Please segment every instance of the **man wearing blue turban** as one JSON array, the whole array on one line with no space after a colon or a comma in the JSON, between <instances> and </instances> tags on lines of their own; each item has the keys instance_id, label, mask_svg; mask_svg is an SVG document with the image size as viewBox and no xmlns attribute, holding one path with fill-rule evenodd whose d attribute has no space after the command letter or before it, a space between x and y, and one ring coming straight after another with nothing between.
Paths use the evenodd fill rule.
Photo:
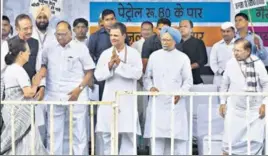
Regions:
<instances>
[{"instance_id":1,"label":"man wearing blue turban","mask_svg":"<svg viewBox=\"0 0 268 156\"><path fill-rule=\"evenodd\" d=\"M188 92L193 85L193 81L190 61L187 55L175 48L176 43L180 43L181 39L181 35L179 31L171 27L164 26L160 33L162 49L158 50L151 54L148 63L144 77L144 86L146 90L154 92ZM153 120L152 115L152 99L150 98L147 110L145 128L144 137L152 139L151 124L154 124L153 129L155 132L155 141L151 141L153 147L151 150L153 155L168 155L172 154L179 155L186 155L187 150L188 130L187 112L185 106L185 97L179 96L157 96L154 105L155 116ZM171 135L174 140L174 148L171 154ZM171 111L173 108L174 112L173 116L171 116Z\"/></svg>"}]
</instances>

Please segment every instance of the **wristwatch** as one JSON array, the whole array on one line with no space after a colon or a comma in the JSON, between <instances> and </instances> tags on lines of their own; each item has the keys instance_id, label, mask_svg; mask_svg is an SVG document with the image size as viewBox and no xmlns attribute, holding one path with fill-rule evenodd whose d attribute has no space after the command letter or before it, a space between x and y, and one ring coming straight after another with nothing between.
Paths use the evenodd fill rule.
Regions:
<instances>
[{"instance_id":1,"label":"wristwatch","mask_svg":"<svg viewBox=\"0 0 268 156\"><path fill-rule=\"evenodd\" d=\"M79 89L82 91L84 88L84 86L80 85L79 84Z\"/></svg>"}]
</instances>

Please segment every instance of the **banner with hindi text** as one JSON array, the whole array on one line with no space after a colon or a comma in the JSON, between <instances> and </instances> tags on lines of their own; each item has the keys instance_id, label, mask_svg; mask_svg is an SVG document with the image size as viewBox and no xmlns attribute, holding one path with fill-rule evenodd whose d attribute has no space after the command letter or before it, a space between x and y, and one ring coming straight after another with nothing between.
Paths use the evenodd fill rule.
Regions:
<instances>
[{"instance_id":1,"label":"banner with hindi text","mask_svg":"<svg viewBox=\"0 0 268 156\"><path fill-rule=\"evenodd\" d=\"M112 9L115 13L118 21L123 22L142 22L147 20L152 22L156 22L160 18L168 18L173 22L177 22L183 19L189 19L195 22L219 22L230 21L230 2L201 2L197 3L193 2L90 2L89 7L90 5L90 17L89 22L98 22L99 14L105 9Z\"/></svg>"},{"instance_id":2,"label":"banner with hindi text","mask_svg":"<svg viewBox=\"0 0 268 156\"><path fill-rule=\"evenodd\" d=\"M252 21L253 23L258 22L267 23L268 26L268 3L267 1L266 6L253 9L249 9L251 10L249 11L252 18ZM248 15L248 11L246 9L245 11L241 11L244 13Z\"/></svg>"}]
</instances>

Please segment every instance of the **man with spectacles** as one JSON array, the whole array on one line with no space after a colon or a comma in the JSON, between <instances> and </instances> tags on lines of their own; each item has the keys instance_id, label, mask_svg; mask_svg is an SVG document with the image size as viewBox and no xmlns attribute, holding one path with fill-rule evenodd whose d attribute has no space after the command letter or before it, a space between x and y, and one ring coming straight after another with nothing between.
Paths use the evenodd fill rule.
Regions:
<instances>
[{"instance_id":1,"label":"man with spectacles","mask_svg":"<svg viewBox=\"0 0 268 156\"><path fill-rule=\"evenodd\" d=\"M35 65L36 67L36 61L38 53L38 41L30 36L32 36L32 28L33 28L31 19L28 15L24 14L21 14L16 17L15 24L18 35L13 37L19 38L23 40L27 41L28 44L31 52L29 62L27 63L23 66L26 71L31 79L35 75L36 71ZM9 51L8 42L9 41L4 41L1 48L1 73L3 68L5 67L5 63L4 58Z\"/></svg>"},{"instance_id":2,"label":"man with spectacles","mask_svg":"<svg viewBox=\"0 0 268 156\"><path fill-rule=\"evenodd\" d=\"M221 103L219 111L221 115L224 119L223 150L223 155L246 155L248 148L247 142L248 136L250 139L250 155L261 155L264 147L265 131L265 112L265 108L268 104L268 97L262 96L221 96ZM221 85L221 92L252 92L256 93L259 92L268 93L268 76L267 72L263 63L257 56L252 53L252 44L246 39L240 38L234 42L234 57L227 62ZM247 115L247 102L249 102L249 108L250 112ZM250 126L250 133L248 133L247 124L251 125ZM229 143L231 143L232 151L229 147ZM233 153L229 153L230 149Z\"/></svg>"},{"instance_id":3,"label":"man with spectacles","mask_svg":"<svg viewBox=\"0 0 268 156\"><path fill-rule=\"evenodd\" d=\"M18 38L27 41L28 44L30 49L30 53L29 60L23 67L26 71L31 81L36 73L36 68L37 58L39 51L39 49L38 40L35 39L31 37L32 35L32 28L33 28L31 19L28 15L24 14L21 14L16 17L15 22L16 29L18 33L18 35L10 39L11 40L4 41L1 47L1 77L3 77L5 72L6 66L7 66L5 63L5 57L6 55L9 51L9 42L14 38ZM37 91L36 95L40 94L40 92L44 91L43 88L44 87L43 84L40 84L38 88L38 93ZM39 125L40 121L41 120L35 120L37 125ZM35 113L35 117L39 117L37 116L41 115L36 112ZM2 89L1 92L3 92ZM38 129L37 129L38 131L40 130ZM42 135L42 133L39 134ZM2 84L2 79L1 82Z\"/></svg>"},{"instance_id":4,"label":"man with spectacles","mask_svg":"<svg viewBox=\"0 0 268 156\"><path fill-rule=\"evenodd\" d=\"M144 86L147 91L156 92L189 92L189 90L193 84L193 79L191 69L190 61L187 55L180 51L175 48L176 43L180 43L181 35L179 31L173 28L167 26L163 26L161 32L161 39L162 49L154 52L150 56L144 77ZM152 133L151 124L155 121L155 147L151 150L153 155L170 155L171 148L170 144L171 140L171 130L170 126L172 122L171 119L171 109L174 104L174 114L173 118L174 124L174 129L173 133L174 137L174 155L186 155L187 151L188 130L187 113L185 106L186 101L185 97L177 96L157 96L155 102L155 120L152 119L152 98L150 98L147 110L145 128L144 137L152 139Z\"/></svg>"},{"instance_id":5,"label":"man with spectacles","mask_svg":"<svg viewBox=\"0 0 268 156\"><path fill-rule=\"evenodd\" d=\"M15 22L16 29L18 33L19 34L13 37L14 38L19 38L23 40L27 41L28 45L29 45L31 54L30 55L28 63L26 63L23 67L26 71L30 78L31 80L36 73L36 64L39 46L38 48L38 41L30 36L32 36L32 23L31 19L28 15L24 14L21 14L16 17ZM1 46L1 78L4 74L4 72L6 68L5 59L6 54L9 52L8 40L6 41L4 41Z\"/></svg>"},{"instance_id":6,"label":"man with spectacles","mask_svg":"<svg viewBox=\"0 0 268 156\"><path fill-rule=\"evenodd\" d=\"M47 86L46 89L45 100L50 101L88 101L88 96L87 91L89 82L93 81L93 70L95 65L91 57L85 44L79 43L72 39L72 32L71 27L67 21L60 21L57 25L55 35L58 42L50 45L44 50L42 58L42 66L40 71L46 71L46 82ZM73 134L74 138L72 147L74 155L88 155L88 140L86 124L86 118L88 114L88 109L87 105L73 105ZM64 139L65 118L69 118L68 111L69 113L69 106L55 105L53 114L54 118L54 123L51 123L48 119L48 132L49 130L50 124L54 124L54 153L58 155L62 155L64 151L64 145L67 144ZM47 142L48 146L50 150L50 134L48 134ZM48 111L48 116L50 116L51 111Z\"/></svg>"}]
</instances>

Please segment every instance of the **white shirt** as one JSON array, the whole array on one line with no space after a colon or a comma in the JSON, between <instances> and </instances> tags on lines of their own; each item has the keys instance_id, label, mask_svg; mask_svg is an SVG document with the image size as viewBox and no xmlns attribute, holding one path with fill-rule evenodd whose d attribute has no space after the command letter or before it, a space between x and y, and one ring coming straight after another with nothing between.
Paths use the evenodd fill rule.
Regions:
<instances>
[{"instance_id":1,"label":"white shirt","mask_svg":"<svg viewBox=\"0 0 268 156\"><path fill-rule=\"evenodd\" d=\"M7 65L6 65L5 61L5 57L6 55L9 51L8 43L9 42L5 41L1 44L1 78L2 78Z\"/></svg>"},{"instance_id":2,"label":"white shirt","mask_svg":"<svg viewBox=\"0 0 268 156\"><path fill-rule=\"evenodd\" d=\"M132 46L134 48L140 53L142 52L142 48L145 41L145 40L146 39L142 38L141 39L133 43Z\"/></svg>"},{"instance_id":3,"label":"white shirt","mask_svg":"<svg viewBox=\"0 0 268 156\"><path fill-rule=\"evenodd\" d=\"M234 43L235 39L234 39L227 45L225 41L222 38L222 40L214 44L211 50L210 57L210 66L215 75L221 75L221 74L225 69L226 64L233 56L233 51L232 51L234 47Z\"/></svg>"},{"instance_id":4,"label":"white shirt","mask_svg":"<svg viewBox=\"0 0 268 156\"><path fill-rule=\"evenodd\" d=\"M86 46L88 44L89 40L88 36L87 38L86 38L82 41L78 40L75 36L74 39L76 42L80 42L85 44Z\"/></svg>"},{"instance_id":5,"label":"white shirt","mask_svg":"<svg viewBox=\"0 0 268 156\"><path fill-rule=\"evenodd\" d=\"M1 38L1 45L4 41L8 41L6 40L10 39L9 35L6 39L5 37L5 39Z\"/></svg>"},{"instance_id":6,"label":"white shirt","mask_svg":"<svg viewBox=\"0 0 268 156\"><path fill-rule=\"evenodd\" d=\"M5 88L8 88L20 86L22 88L26 87L31 86L31 82L29 77L27 73L23 67L15 63L13 63L13 64L7 67L5 72L4 79Z\"/></svg>"},{"instance_id":7,"label":"white shirt","mask_svg":"<svg viewBox=\"0 0 268 156\"><path fill-rule=\"evenodd\" d=\"M90 88L88 88L88 96L90 101L99 101L99 86L96 84L94 84L94 90L93 90ZM82 41L78 40L75 36L74 38L74 41L78 42L76 43L80 43L85 44L88 48L89 37L86 38Z\"/></svg>"},{"instance_id":8,"label":"white shirt","mask_svg":"<svg viewBox=\"0 0 268 156\"><path fill-rule=\"evenodd\" d=\"M68 100L70 95L66 95L80 85L83 80L85 75L84 71L94 69L95 65L88 51L88 48L84 44L76 42L77 41L71 40L64 48L58 43L53 44L48 47L44 50L42 60L42 64L47 66L46 88L47 90L46 92L49 99L56 100ZM87 101L87 89L84 89L81 93L79 97Z\"/></svg>"},{"instance_id":9,"label":"white shirt","mask_svg":"<svg viewBox=\"0 0 268 156\"><path fill-rule=\"evenodd\" d=\"M43 49L44 51L45 47L49 46L49 45L54 43L58 43L54 34L54 30L49 29L45 32L47 33L43 33L38 30L38 28L34 27L32 35L32 38L36 39L37 40L38 40L39 45L39 49L36 62L36 71L39 71L41 67L42 57Z\"/></svg>"}]
</instances>

